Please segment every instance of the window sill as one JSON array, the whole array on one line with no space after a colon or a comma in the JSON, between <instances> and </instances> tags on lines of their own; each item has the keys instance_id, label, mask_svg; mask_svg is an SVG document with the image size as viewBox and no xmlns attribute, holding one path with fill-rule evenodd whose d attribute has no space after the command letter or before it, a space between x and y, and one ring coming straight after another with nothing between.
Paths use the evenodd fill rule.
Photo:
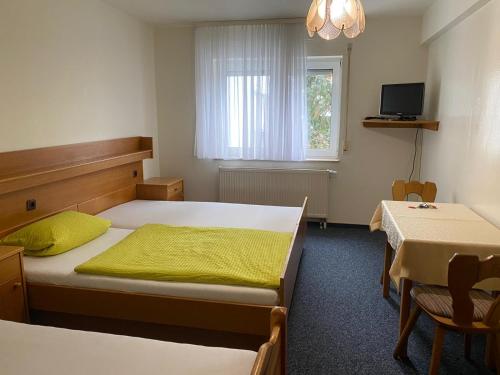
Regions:
<instances>
[{"instance_id":1,"label":"window sill","mask_svg":"<svg viewBox=\"0 0 500 375\"><path fill-rule=\"evenodd\" d=\"M341 160L337 158L338 159L334 159L316 158L308 158L303 161L305 162L340 162Z\"/></svg>"}]
</instances>

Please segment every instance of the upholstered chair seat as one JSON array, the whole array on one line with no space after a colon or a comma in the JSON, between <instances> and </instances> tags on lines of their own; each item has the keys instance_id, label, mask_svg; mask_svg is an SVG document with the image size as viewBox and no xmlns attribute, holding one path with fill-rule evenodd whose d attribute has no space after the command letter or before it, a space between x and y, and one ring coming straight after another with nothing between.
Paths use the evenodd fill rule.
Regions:
<instances>
[{"instance_id":1,"label":"upholstered chair seat","mask_svg":"<svg viewBox=\"0 0 500 375\"><path fill-rule=\"evenodd\" d=\"M453 318L452 298L448 289L443 287L435 286L422 285L414 287L411 291L411 295L420 306L427 311L435 315L447 318ZM473 321L482 321L485 317L491 306L494 301L494 298L486 292L478 290L471 290L469 294L474 305Z\"/></svg>"}]
</instances>

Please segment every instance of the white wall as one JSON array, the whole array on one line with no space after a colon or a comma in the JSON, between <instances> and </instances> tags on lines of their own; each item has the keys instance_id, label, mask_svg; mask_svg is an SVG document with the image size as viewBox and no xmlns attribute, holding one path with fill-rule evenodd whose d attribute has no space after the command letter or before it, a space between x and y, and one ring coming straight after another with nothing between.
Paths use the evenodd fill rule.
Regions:
<instances>
[{"instance_id":1,"label":"white wall","mask_svg":"<svg viewBox=\"0 0 500 375\"><path fill-rule=\"evenodd\" d=\"M465 203L500 227L500 48L500 0L492 0L483 7L457 24L431 43L429 52L428 75L427 84L430 115L442 121L438 134L425 134L423 151L422 168L423 177L438 182L438 200Z\"/></svg>"},{"instance_id":2,"label":"white wall","mask_svg":"<svg viewBox=\"0 0 500 375\"><path fill-rule=\"evenodd\" d=\"M194 157L193 149L195 128L194 31L192 27L173 27L156 29L156 56L159 139L161 150L160 170L162 176L172 175L185 177L186 198L190 200L213 201L218 199L218 165L276 166L337 169L338 175L333 178L329 214L329 222L367 224L378 201L391 197L391 182L397 178L408 178L412 162L415 131L408 129L368 129L361 127L363 117L378 114L380 87L381 83L413 82L425 80L426 72L427 48L420 45L421 18L381 18L368 20L366 33L353 40L349 136L351 148L338 163L324 162L291 163L255 162L227 162L199 160ZM310 55L341 55L346 53L347 39L342 38L329 42L317 39L308 42L308 50Z\"/></svg>"},{"instance_id":3,"label":"white wall","mask_svg":"<svg viewBox=\"0 0 500 375\"><path fill-rule=\"evenodd\" d=\"M435 0L432 4L426 11L423 18L422 37L422 42L424 43L429 42L438 37L447 31L490 1L491 0Z\"/></svg>"},{"instance_id":4,"label":"white wall","mask_svg":"<svg viewBox=\"0 0 500 375\"><path fill-rule=\"evenodd\" d=\"M132 136L157 136L157 127L153 29L99 0L0 0L0 151L5 151ZM158 174L158 160L146 161L146 174Z\"/></svg>"}]
</instances>

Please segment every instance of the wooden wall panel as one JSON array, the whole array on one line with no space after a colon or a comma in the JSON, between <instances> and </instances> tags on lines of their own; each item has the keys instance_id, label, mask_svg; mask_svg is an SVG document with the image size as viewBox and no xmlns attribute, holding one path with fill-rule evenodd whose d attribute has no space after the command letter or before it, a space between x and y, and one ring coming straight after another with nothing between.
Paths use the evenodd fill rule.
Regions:
<instances>
[{"instance_id":1,"label":"wooden wall panel","mask_svg":"<svg viewBox=\"0 0 500 375\"><path fill-rule=\"evenodd\" d=\"M94 215L123 203L131 201L136 199L136 186L138 185L133 184L121 189L98 197L82 203L78 204L78 211L92 215Z\"/></svg>"},{"instance_id":2,"label":"wooden wall panel","mask_svg":"<svg viewBox=\"0 0 500 375\"><path fill-rule=\"evenodd\" d=\"M19 226L71 207L77 210L77 205L97 197L105 195L143 181L143 169L141 161L108 169L93 173L83 175L73 178L14 192L0 195L0 205L2 213L0 217L0 236ZM36 199L37 209L27 212L26 206L27 200Z\"/></svg>"},{"instance_id":3,"label":"wooden wall panel","mask_svg":"<svg viewBox=\"0 0 500 375\"><path fill-rule=\"evenodd\" d=\"M38 186L64 180L99 171L137 162L153 156L152 148L148 148L152 142L151 138L136 137L129 138L72 145L52 147L39 149L0 153L0 194L5 194Z\"/></svg>"},{"instance_id":4,"label":"wooden wall panel","mask_svg":"<svg viewBox=\"0 0 500 375\"><path fill-rule=\"evenodd\" d=\"M13 175L30 174L39 170L46 170L51 168L93 160L102 159L111 156L128 154L144 150L149 146L153 146L151 138L135 137L126 138L76 144L8 152L0 153L0 178Z\"/></svg>"}]
</instances>

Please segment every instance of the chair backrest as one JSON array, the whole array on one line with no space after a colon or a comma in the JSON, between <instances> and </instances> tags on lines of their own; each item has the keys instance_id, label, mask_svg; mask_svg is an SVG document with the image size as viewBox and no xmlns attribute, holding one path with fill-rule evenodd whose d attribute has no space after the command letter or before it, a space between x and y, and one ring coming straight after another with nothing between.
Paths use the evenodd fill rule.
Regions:
<instances>
[{"instance_id":1,"label":"chair backrest","mask_svg":"<svg viewBox=\"0 0 500 375\"><path fill-rule=\"evenodd\" d=\"M437 192L437 188L435 183L431 182L420 183L419 181L413 181L407 182L403 180L394 180L392 187L392 192L393 200L400 201L404 201L409 194L416 194L420 196L423 202L434 202L436 197Z\"/></svg>"},{"instance_id":2,"label":"chair backrest","mask_svg":"<svg viewBox=\"0 0 500 375\"><path fill-rule=\"evenodd\" d=\"M492 255L484 260L480 261L478 256L473 255L455 254L449 262L448 275L448 287L452 297L453 315L452 319L456 324L463 325L470 325L473 320L474 305L469 293L475 284L483 280L491 278L500 278L500 255ZM483 321L487 326L495 326L499 324L500 318L500 297L498 297L489 310Z\"/></svg>"},{"instance_id":3,"label":"chair backrest","mask_svg":"<svg viewBox=\"0 0 500 375\"><path fill-rule=\"evenodd\" d=\"M252 370L251 375L275 375L277 374L284 375L285 371L286 351L285 347L286 343L286 308L282 307L274 307L271 312L271 328L270 339L260 347Z\"/></svg>"}]
</instances>

